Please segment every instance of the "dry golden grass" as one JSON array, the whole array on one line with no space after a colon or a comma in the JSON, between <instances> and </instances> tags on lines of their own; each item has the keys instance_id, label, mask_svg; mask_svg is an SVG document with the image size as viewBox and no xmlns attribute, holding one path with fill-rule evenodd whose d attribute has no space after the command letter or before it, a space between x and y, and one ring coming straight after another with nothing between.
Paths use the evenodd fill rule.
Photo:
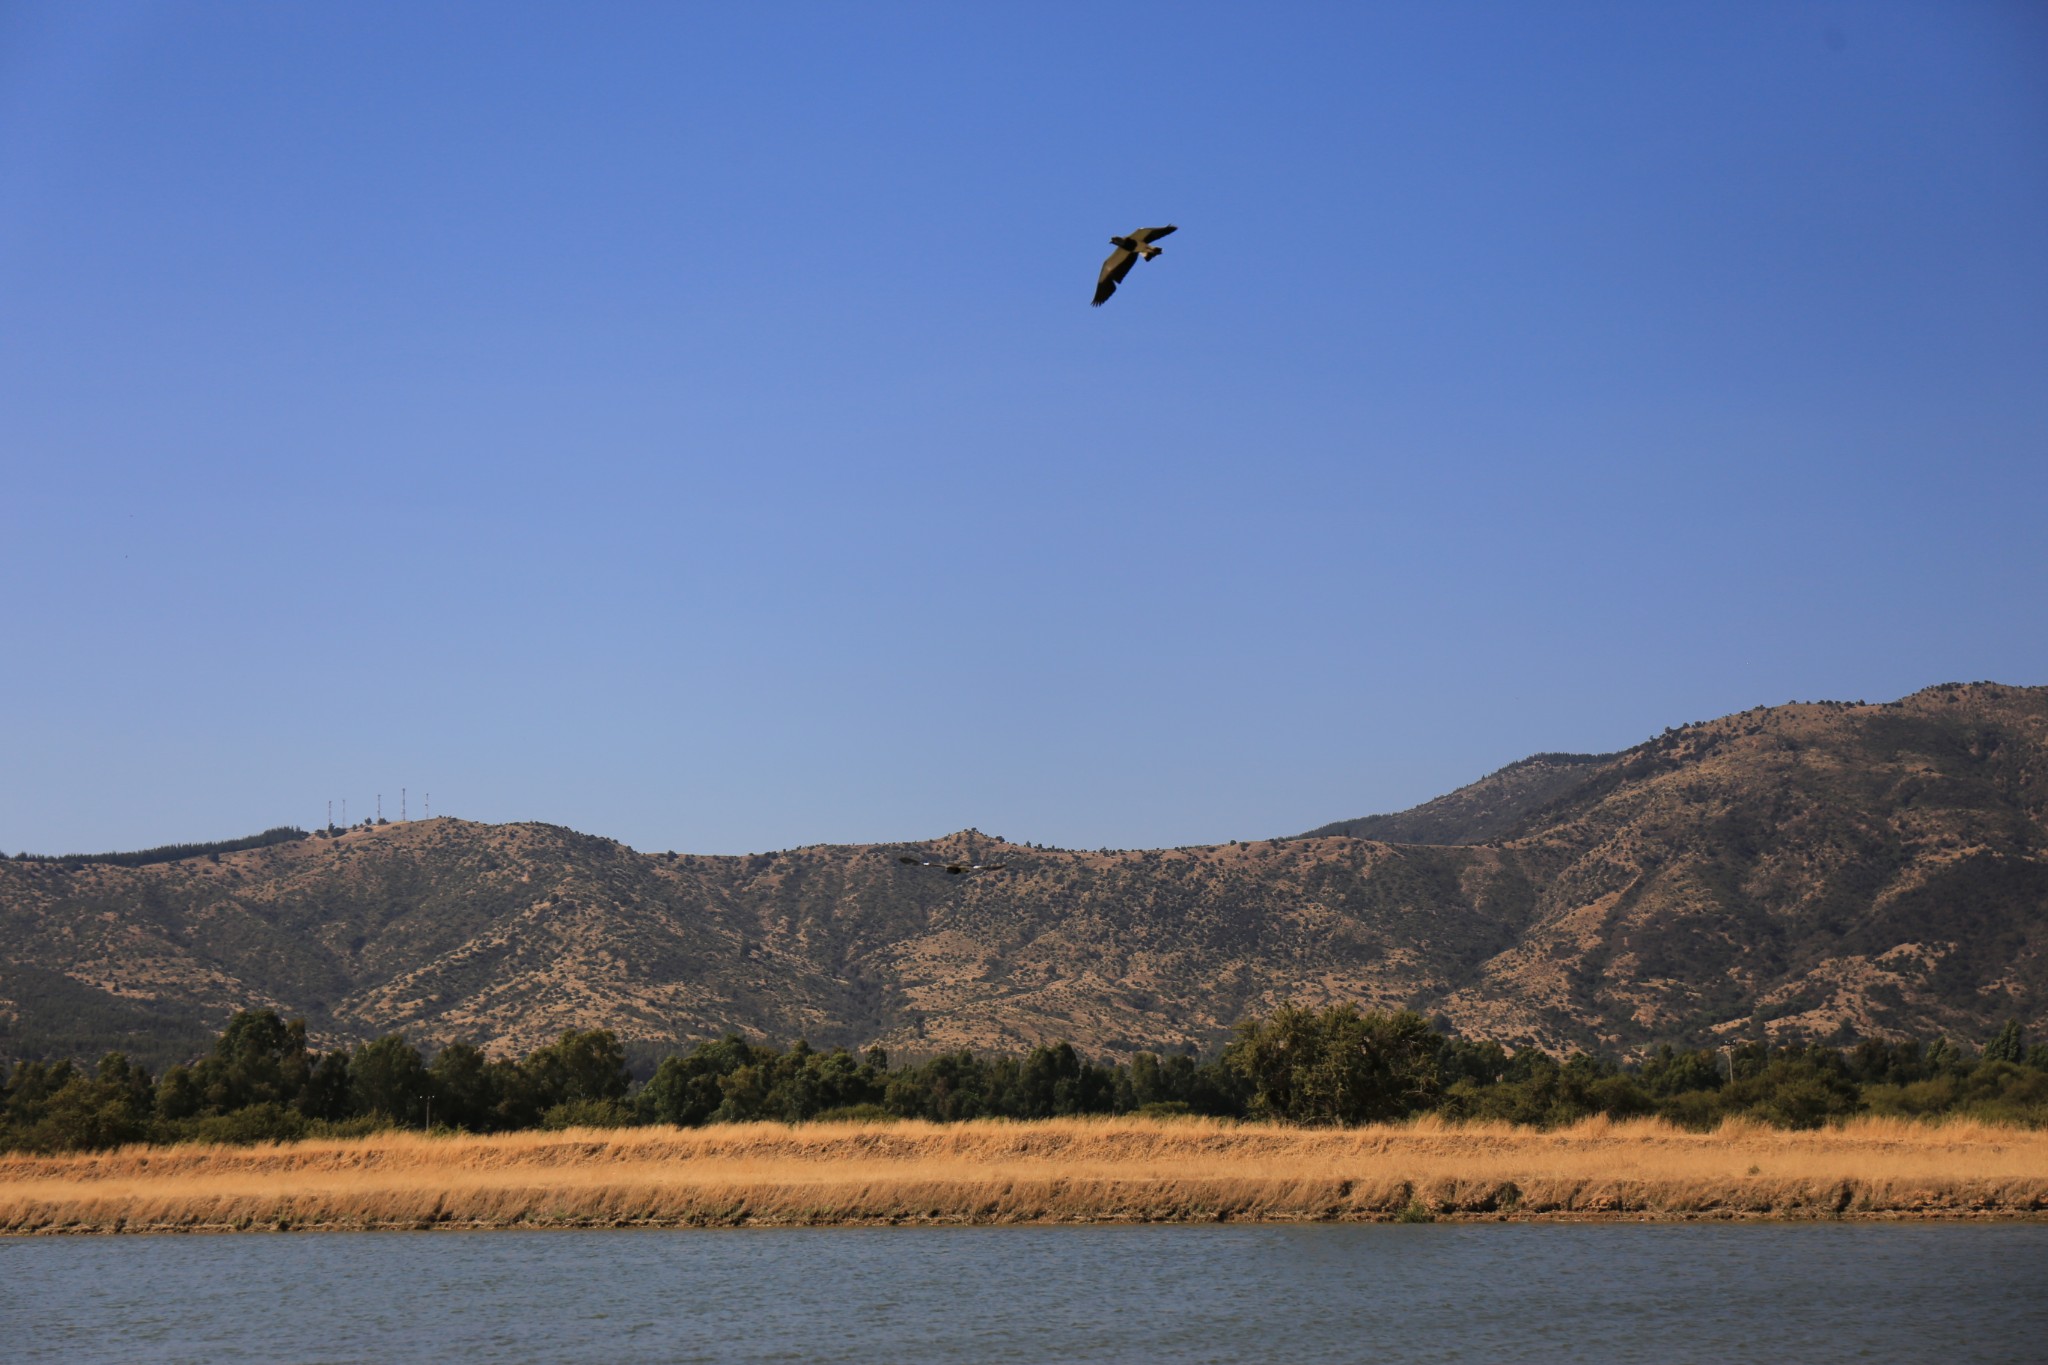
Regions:
<instances>
[{"instance_id":1,"label":"dry golden grass","mask_svg":"<svg viewBox=\"0 0 2048 1365\"><path fill-rule=\"evenodd\" d=\"M1875 1119L1803 1134L1738 1123L1701 1135L1650 1120L1615 1123L1600 1118L1554 1132L1434 1121L1346 1130L1316 1130L1193 1120L1114 1119L956 1125L772 1124L446 1137L400 1134L290 1145L150 1148L61 1157L0 1157L0 1233L233 1229L1262 1220L1367 1220L1400 1216L1628 1218L2042 1216L2048 1212L2048 1133L1963 1122L1938 1125Z\"/></svg>"}]
</instances>

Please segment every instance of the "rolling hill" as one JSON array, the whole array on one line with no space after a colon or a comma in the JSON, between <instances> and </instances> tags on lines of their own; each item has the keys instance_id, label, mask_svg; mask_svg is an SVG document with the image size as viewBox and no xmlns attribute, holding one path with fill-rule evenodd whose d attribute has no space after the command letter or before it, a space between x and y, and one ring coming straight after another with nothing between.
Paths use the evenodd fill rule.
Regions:
<instances>
[{"instance_id":1,"label":"rolling hill","mask_svg":"<svg viewBox=\"0 0 2048 1365\"><path fill-rule=\"evenodd\" d=\"M0 1055L92 1055L114 1046L157 1062L191 1054L237 1008L266 1005L299 1016L328 1044L400 1030L425 1043L462 1039L522 1051L569 1027L613 1027L643 1055L728 1031L926 1053L955 1047L1012 1048L1062 1037L1104 1053L1213 1045L1235 1019L1287 999L1417 1007L1468 1033L1559 1050L1870 1033L1983 1037L2014 1015L2039 1032L2048 1015L2048 689L1977 684L1934 687L1895 702L1787 704L1686 725L1614 756L1539 755L1410 812L1339 823L1297 838L1173 849L1091 853L1013 845L971 830L906 846L815 846L745 857L650 853L550 825L415 821L130 865L90 860L0 862ZM896 862L902 850L1004 859L1006 871L963 878Z\"/></svg>"}]
</instances>

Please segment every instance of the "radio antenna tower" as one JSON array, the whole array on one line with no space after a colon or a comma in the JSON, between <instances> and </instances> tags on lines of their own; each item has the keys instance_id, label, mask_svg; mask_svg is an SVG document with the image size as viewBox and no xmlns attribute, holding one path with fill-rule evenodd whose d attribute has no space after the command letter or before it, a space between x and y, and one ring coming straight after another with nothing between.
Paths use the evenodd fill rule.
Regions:
<instances>
[{"instance_id":1,"label":"radio antenna tower","mask_svg":"<svg viewBox=\"0 0 2048 1365\"><path fill-rule=\"evenodd\" d=\"M424 817L431 820L431 792L423 794Z\"/></svg>"},{"instance_id":2,"label":"radio antenna tower","mask_svg":"<svg viewBox=\"0 0 2048 1365\"><path fill-rule=\"evenodd\" d=\"M407 813L406 788L401 787L401 822L407 822L409 818Z\"/></svg>"},{"instance_id":3,"label":"radio antenna tower","mask_svg":"<svg viewBox=\"0 0 2048 1365\"><path fill-rule=\"evenodd\" d=\"M347 806L347 798L342 798L342 822L344 827L348 825Z\"/></svg>"},{"instance_id":4,"label":"radio antenna tower","mask_svg":"<svg viewBox=\"0 0 2048 1365\"><path fill-rule=\"evenodd\" d=\"M327 828L332 831L333 825L333 802L330 798L327 803Z\"/></svg>"},{"instance_id":5,"label":"radio antenna tower","mask_svg":"<svg viewBox=\"0 0 2048 1365\"><path fill-rule=\"evenodd\" d=\"M376 797L376 805L375 809L377 822L382 824L381 807L381 792Z\"/></svg>"}]
</instances>

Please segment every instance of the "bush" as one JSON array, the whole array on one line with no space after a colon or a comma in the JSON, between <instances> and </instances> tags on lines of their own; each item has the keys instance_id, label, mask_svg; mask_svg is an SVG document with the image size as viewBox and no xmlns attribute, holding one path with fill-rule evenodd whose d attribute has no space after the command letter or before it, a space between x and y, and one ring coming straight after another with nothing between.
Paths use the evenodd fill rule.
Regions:
<instances>
[{"instance_id":1,"label":"bush","mask_svg":"<svg viewBox=\"0 0 2048 1365\"><path fill-rule=\"evenodd\" d=\"M1133 1112L1139 1117L1154 1119L1167 1119L1193 1117L1193 1109L1188 1102L1176 1100L1147 1102Z\"/></svg>"},{"instance_id":2,"label":"bush","mask_svg":"<svg viewBox=\"0 0 2048 1365\"><path fill-rule=\"evenodd\" d=\"M540 1128L556 1131L572 1128L619 1128L637 1125L641 1120L631 1106L617 1099L583 1098L557 1104L547 1109L541 1116Z\"/></svg>"},{"instance_id":3,"label":"bush","mask_svg":"<svg viewBox=\"0 0 2048 1365\"><path fill-rule=\"evenodd\" d=\"M1672 1097L1659 1105L1658 1114L1669 1122L1695 1132L1712 1131L1727 1114L1717 1093L1708 1091L1689 1091Z\"/></svg>"},{"instance_id":4,"label":"bush","mask_svg":"<svg viewBox=\"0 0 2048 1365\"><path fill-rule=\"evenodd\" d=\"M302 1115L274 1102L265 1102L221 1114L215 1114L180 1120L159 1121L151 1137L160 1142L242 1145L274 1141L281 1142L302 1140L307 1134L311 1123Z\"/></svg>"},{"instance_id":5,"label":"bush","mask_svg":"<svg viewBox=\"0 0 2048 1365\"><path fill-rule=\"evenodd\" d=\"M1955 1106L1958 1085L1953 1077L1944 1076L1933 1079L1900 1084L1865 1086L1862 1099L1870 1113L1894 1117L1923 1118L1947 1112Z\"/></svg>"},{"instance_id":6,"label":"bush","mask_svg":"<svg viewBox=\"0 0 2048 1365\"><path fill-rule=\"evenodd\" d=\"M872 1103L862 1103L837 1107L818 1112L811 1121L820 1123L837 1122L892 1124L900 1120L883 1105Z\"/></svg>"}]
</instances>

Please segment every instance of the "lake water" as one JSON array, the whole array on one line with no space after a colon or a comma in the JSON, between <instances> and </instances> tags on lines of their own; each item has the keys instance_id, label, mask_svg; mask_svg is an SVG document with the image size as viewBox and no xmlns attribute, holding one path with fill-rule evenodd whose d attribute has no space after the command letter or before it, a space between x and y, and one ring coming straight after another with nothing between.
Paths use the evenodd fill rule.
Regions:
<instances>
[{"instance_id":1,"label":"lake water","mask_svg":"<svg viewBox=\"0 0 2048 1365\"><path fill-rule=\"evenodd\" d=\"M0 1358L12 1361L1008 1361L2008 1361L2048 1359L2048 1224L1766 1225L1374 1225L327 1234L0 1239Z\"/></svg>"}]
</instances>

